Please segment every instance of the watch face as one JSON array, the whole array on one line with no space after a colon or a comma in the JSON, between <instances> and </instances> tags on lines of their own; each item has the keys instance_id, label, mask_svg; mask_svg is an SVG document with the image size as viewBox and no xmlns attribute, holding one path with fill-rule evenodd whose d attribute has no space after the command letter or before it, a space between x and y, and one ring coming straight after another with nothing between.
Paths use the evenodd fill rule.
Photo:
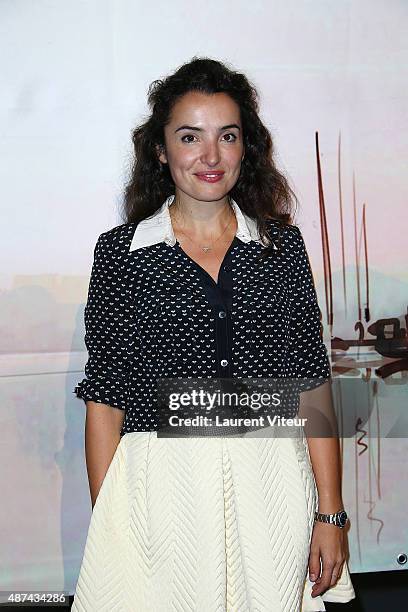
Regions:
<instances>
[{"instance_id":1,"label":"watch face","mask_svg":"<svg viewBox=\"0 0 408 612\"><path fill-rule=\"evenodd\" d=\"M347 521L347 514L345 511L341 511L338 515L338 521L341 526L344 527Z\"/></svg>"}]
</instances>

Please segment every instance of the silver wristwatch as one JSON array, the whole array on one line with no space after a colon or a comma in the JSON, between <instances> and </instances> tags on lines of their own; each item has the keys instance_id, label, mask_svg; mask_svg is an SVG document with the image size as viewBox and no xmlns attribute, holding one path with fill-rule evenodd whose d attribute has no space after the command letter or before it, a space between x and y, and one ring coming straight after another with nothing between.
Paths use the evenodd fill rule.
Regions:
<instances>
[{"instance_id":1,"label":"silver wristwatch","mask_svg":"<svg viewBox=\"0 0 408 612\"><path fill-rule=\"evenodd\" d=\"M344 528L348 520L348 516L345 510L343 508L337 512L332 514L326 514L320 513L316 511L315 514L315 521L318 521L335 525L340 528Z\"/></svg>"}]
</instances>

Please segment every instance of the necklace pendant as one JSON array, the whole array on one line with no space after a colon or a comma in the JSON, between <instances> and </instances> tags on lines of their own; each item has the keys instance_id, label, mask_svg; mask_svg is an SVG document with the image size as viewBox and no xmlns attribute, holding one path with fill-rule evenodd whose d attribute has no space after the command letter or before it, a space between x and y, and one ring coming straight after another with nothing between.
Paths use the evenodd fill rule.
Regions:
<instances>
[{"instance_id":1,"label":"necklace pendant","mask_svg":"<svg viewBox=\"0 0 408 612\"><path fill-rule=\"evenodd\" d=\"M204 252L209 252L207 251L211 250L211 246L203 246L201 247Z\"/></svg>"}]
</instances>

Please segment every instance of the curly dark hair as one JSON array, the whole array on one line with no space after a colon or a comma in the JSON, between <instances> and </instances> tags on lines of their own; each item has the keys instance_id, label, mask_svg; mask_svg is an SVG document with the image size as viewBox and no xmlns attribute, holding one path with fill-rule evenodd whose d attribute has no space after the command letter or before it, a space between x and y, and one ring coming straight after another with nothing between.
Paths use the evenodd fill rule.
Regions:
<instances>
[{"instance_id":1,"label":"curly dark hair","mask_svg":"<svg viewBox=\"0 0 408 612\"><path fill-rule=\"evenodd\" d=\"M284 175L277 169L274 159L274 147L271 135L259 117L258 94L256 88L245 75L233 70L224 63L206 57L202 58L194 56L190 61L182 65L172 74L161 80L154 80L148 88L148 105L153 110L145 122L134 129L132 135L134 150L130 179L125 188L121 213L125 222L138 222L150 216L160 208L166 198L175 193L175 186L167 164L161 164L157 154L157 145L164 147L164 127L169 121L173 106L184 94L193 91L209 94L224 92L236 102L240 109L245 154L239 178L229 194L246 214L256 220L260 234L268 239L267 219L275 219L283 225L291 225L293 217L293 205L297 198Z\"/></svg>"}]
</instances>

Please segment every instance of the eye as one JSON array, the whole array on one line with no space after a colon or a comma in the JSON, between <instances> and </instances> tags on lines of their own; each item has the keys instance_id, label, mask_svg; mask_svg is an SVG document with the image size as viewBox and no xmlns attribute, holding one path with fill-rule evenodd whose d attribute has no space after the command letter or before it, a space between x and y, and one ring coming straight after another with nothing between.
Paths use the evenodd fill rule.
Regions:
<instances>
[{"instance_id":1,"label":"eye","mask_svg":"<svg viewBox=\"0 0 408 612\"><path fill-rule=\"evenodd\" d=\"M233 142L237 140L237 136L236 135L232 133L228 133L228 134L223 135L226 136L232 136L233 138L233 140L228 140L228 142Z\"/></svg>"},{"instance_id":2,"label":"eye","mask_svg":"<svg viewBox=\"0 0 408 612\"><path fill-rule=\"evenodd\" d=\"M187 134L185 135L180 139L184 142L193 142L191 141L187 141L184 139L189 138L194 138L196 137L192 134Z\"/></svg>"}]
</instances>

